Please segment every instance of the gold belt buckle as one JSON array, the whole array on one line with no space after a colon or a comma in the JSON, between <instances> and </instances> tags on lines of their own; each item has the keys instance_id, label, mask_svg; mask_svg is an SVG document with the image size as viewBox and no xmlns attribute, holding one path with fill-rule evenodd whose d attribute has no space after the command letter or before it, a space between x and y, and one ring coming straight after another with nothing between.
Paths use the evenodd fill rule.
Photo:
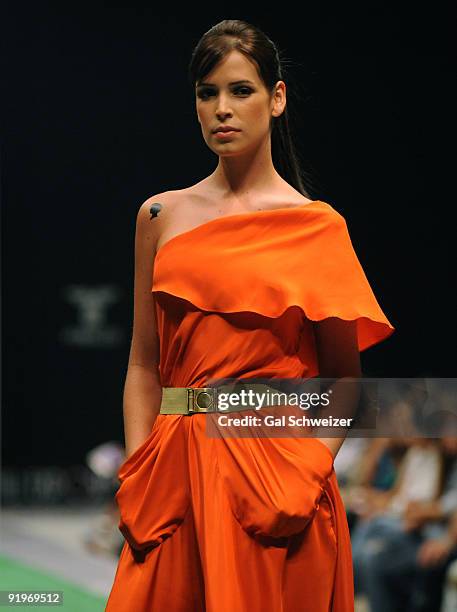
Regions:
<instances>
[{"instance_id":1,"label":"gold belt buckle","mask_svg":"<svg viewBox=\"0 0 457 612\"><path fill-rule=\"evenodd\" d=\"M205 387L197 388L187 387L187 409L189 414L213 412L217 411L217 388L213 387Z\"/></svg>"}]
</instances>

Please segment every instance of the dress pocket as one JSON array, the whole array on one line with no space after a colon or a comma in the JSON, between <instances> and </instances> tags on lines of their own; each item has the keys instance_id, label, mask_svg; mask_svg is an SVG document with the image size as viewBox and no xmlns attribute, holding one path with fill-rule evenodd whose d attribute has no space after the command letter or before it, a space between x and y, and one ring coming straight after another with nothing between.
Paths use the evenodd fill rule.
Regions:
<instances>
[{"instance_id":1,"label":"dress pocket","mask_svg":"<svg viewBox=\"0 0 457 612\"><path fill-rule=\"evenodd\" d=\"M143 550L157 546L173 534L183 521L190 502L190 491L187 461L185 432L181 422L182 416L158 415L151 432L147 438L121 466L118 475L121 484L115 496L120 512L120 519L118 527L131 547L137 550Z\"/></svg>"},{"instance_id":2,"label":"dress pocket","mask_svg":"<svg viewBox=\"0 0 457 612\"><path fill-rule=\"evenodd\" d=\"M333 456L327 447L313 438L224 438L216 441L218 467L233 514L243 529L252 536L263 536L277 538L290 536L303 530L316 513L328 479L333 471Z\"/></svg>"},{"instance_id":3,"label":"dress pocket","mask_svg":"<svg viewBox=\"0 0 457 612\"><path fill-rule=\"evenodd\" d=\"M142 459L144 459L146 455L146 449L148 449L154 436L157 423L157 417L149 434L140 446L119 466L117 475L118 479L121 483L134 471L140 467Z\"/></svg>"}]
</instances>

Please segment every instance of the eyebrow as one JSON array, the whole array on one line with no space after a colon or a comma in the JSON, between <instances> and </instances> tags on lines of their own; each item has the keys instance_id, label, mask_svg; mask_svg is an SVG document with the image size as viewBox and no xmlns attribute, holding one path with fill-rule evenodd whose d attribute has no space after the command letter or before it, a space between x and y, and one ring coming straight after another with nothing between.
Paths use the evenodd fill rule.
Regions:
<instances>
[{"instance_id":1,"label":"eyebrow","mask_svg":"<svg viewBox=\"0 0 457 612\"><path fill-rule=\"evenodd\" d=\"M242 79L242 80L231 82L230 81L229 85L236 85L244 83L248 83L252 85L254 85L255 84L251 81L247 79ZM215 86L215 84L206 82L202 82L196 87L209 86Z\"/></svg>"}]
</instances>

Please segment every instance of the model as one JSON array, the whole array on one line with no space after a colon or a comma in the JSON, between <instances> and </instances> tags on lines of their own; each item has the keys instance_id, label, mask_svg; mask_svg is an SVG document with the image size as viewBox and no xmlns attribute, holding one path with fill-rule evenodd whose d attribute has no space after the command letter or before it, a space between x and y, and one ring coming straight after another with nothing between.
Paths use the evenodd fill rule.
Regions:
<instances>
[{"instance_id":1,"label":"model","mask_svg":"<svg viewBox=\"0 0 457 612\"><path fill-rule=\"evenodd\" d=\"M345 511L332 463L345 437L256 436L232 435L210 435L207 419L213 419L211 380L268 380L296 379L361 377L359 352L388 337L394 330L378 304L352 246L344 217L328 202L310 199L291 141L286 104L286 88L276 45L256 27L239 20L224 20L204 34L192 54L190 74L196 97L196 113L206 145L219 157L215 171L191 187L154 194L138 210L135 247L134 324L124 395L124 422L127 457L119 471L120 487L116 495L120 511L119 527L125 538L107 608L107 612L353 612L354 605L351 545ZM229 416L263 414L246 408ZM255 429L253 419L244 427Z\"/></svg>"}]
</instances>

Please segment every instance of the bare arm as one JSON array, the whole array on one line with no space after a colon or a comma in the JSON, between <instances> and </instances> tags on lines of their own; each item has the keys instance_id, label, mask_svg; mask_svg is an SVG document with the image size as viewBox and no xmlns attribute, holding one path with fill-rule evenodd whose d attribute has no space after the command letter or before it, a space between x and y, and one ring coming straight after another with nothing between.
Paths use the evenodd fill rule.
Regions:
<instances>
[{"instance_id":1,"label":"bare arm","mask_svg":"<svg viewBox=\"0 0 457 612\"><path fill-rule=\"evenodd\" d=\"M151 290L153 269L160 222L158 217L150 218L149 208L153 201L163 200L163 193L150 198L142 204L137 214L135 240L134 306L133 330L123 397L124 432L125 436L125 452L127 458L145 441L160 410L162 391L159 372L159 343L155 313L154 299Z\"/></svg>"},{"instance_id":2,"label":"bare arm","mask_svg":"<svg viewBox=\"0 0 457 612\"><path fill-rule=\"evenodd\" d=\"M331 400L328 411L333 417L350 419L354 416L360 393L360 383L356 381L351 382L352 378L361 379L361 366L357 340L356 321L347 321L334 316L313 323L319 368L319 377L337 379L328 389L332 390ZM328 446L335 458L347 434L347 429L335 427L334 431L343 434L339 437L316 437L322 442ZM324 428L325 433L329 433L329 428ZM326 413L319 416L326 417Z\"/></svg>"}]
</instances>

